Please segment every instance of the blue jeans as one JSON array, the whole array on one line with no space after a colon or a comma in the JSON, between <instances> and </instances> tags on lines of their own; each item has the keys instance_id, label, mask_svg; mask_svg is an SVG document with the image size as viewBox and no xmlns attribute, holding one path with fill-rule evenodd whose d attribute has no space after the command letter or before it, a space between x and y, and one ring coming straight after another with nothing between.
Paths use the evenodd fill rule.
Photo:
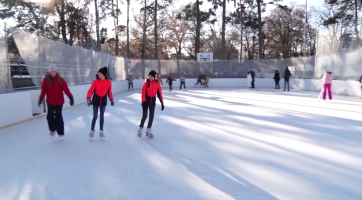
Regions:
<instances>
[{"instance_id":1,"label":"blue jeans","mask_svg":"<svg viewBox=\"0 0 362 200\"><path fill-rule=\"evenodd\" d=\"M93 117L91 130L94 130L96 121L97 121L98 113L98 107L100 110L100 130L103 130L104 120L105 106L100 107L98 106L93 105Z\"/></svg>"},{"instance_id":2,"label":"blue jeans","mask_svg":"<svg viewBox=\"0 0 362 200\"><path fill-rule=\"evenodd\" d=\"M289 90L289 80L285 80L284 85L284 90L286 90L286 85L288 85L288 92Z\"/></svg>"}]
</instances>

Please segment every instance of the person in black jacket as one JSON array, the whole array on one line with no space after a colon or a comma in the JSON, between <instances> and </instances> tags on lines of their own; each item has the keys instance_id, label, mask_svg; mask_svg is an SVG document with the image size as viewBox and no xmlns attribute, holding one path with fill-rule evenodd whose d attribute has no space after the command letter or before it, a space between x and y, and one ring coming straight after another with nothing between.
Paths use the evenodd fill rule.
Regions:
<instances>
[{"instance_id":1,"label":"person in black jacket","mask_svg":"<svg viewBox=\"0 0 362 200\"><path fill-rule=\"evenodd\" d=\"M204 74L200 75L199 74L197 81L196 85L195 83L195 88L197 84L198 85L199 82L202 87L202 80L201 82L202 79L206 80L205 76L207 75Z\"/></svg>"},{"instance_id":2,"label":"person in black jacket","mask_svg":"<svg viewBox=\"0 0 362 200\"><path fill-rule=\"evenodd\" d=\"M287 90L286 89L286 85L288 85L288 92L289 90L289 81L291 74L290 69L289 71L288 67L287 65L284 73L284 81L285 79L284 86L284 90L283 91Z\"/></svg>"},{"instance_id":3,"label":"person in black jacket","mask_svg":"<svg viewBox=\"0 0 362 200\"><path fill-rule=\"evenodd\" d=\"M251 84L252 88L255 88L255 72L252 70L250 70L252 79L252 83Z\"/></svg>"},{"instance_id":4,"label":"person in black jacket","mask_svg":"<svg viewBox=\"0 0 362 200\"><path fill-rule=\"evenodd\" d=\"M275 70L275 73L273 78L275 81L275 89L280 89L279 80L280 82L280 75L278 70Z\"/></svg>"}]
</instances>

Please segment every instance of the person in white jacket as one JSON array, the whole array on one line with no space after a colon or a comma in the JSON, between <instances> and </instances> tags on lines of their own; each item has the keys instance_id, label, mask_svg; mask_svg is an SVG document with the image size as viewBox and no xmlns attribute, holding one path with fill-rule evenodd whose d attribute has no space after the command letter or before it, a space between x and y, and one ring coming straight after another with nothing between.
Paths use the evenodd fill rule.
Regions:
<instances>
[{"instance_id":1,"label":"person in white jacket","mask_svg":"<svg viewBox=\"0 0 362 200\"><path fill-rule=\"evenodd\" d=\"M180 76L180 91L182 88L182 84L184 86L184 90L186 91L185 80L185 76L183 72L182 72Z\"/></svg>"},{"instance_id":2,"label":"person in white jacket","mask_svg":"<svg viewBox=\"0 0 362 200\"><path fill-rule=\"evenodd\" d=\"M248 89L251 89L252 87L252 78L251 73L252 72L248 71L247 76L247 81Z\"/></svg>"},{"instance_id":3,"label":"person in white jacket","mask_svg":"<svg viewBox=\"0 0 362 200\"><path fill-rule=\"evenodd\" d=\"M321 80L323 85L323 100L327 99L326 98L326 93L328 90L328 95L330 100L332 100L332 94L331 90L332 82L332 73L329 71L327 71L324 75Z\"/></svg>"}]
</instances>

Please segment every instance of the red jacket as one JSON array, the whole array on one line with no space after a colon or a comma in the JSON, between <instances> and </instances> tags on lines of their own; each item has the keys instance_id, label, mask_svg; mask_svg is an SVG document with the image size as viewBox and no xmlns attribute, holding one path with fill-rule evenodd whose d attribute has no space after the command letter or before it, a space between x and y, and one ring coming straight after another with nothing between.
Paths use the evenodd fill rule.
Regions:
<instances>
[{"instance_id":1,"label":"red jacket","mask_svg":"<svg viewBox=\"0 0 362 200\"><path fill-rule=\"evenodd\" d=\"M94 80L87 94L87 99L92 97L93 94L92 104L98 106L106 106L107 104L107 98L103 98L106 97L108 95L111 101L112 100L113 100L112 86L112 82L110 80L106 79L102 80L103 79L98 79Z\"/></svg>"},{"instance_id":2,"label":"red jacket","mask_svg":"<svg viewBox=\"0 0 362 200\"><path fill-rule=\"evenodd\" d=\"M61 79L61 83L63 84L60 84L57 78L52 78L52 86L49 85L45 77L42 84L42 89L40 97L42 99L44 99L45 95L47 96L46 101L47 104L54 105L54 106L59 105L63 105L64 103L64 97L63 92L67 95L69 99L73 96L72 95L65 80L62 77Z\"/></svg>"},{"instance_id":3,"label":"red jacket","mask_svg":"<svg viewBox=\"0 0 362 200\"><path fill-rule=\"evenodd\" d=\"M161 103L163 103L162 88L161 90L160 84L156 81L151 81L149 82L150 84L148 88L148 81L146 81L143 86L142 89L142 103L146 102L149 106L155 105L156 98L154 97L157 95Z\"/></svg>"}]
</instances>

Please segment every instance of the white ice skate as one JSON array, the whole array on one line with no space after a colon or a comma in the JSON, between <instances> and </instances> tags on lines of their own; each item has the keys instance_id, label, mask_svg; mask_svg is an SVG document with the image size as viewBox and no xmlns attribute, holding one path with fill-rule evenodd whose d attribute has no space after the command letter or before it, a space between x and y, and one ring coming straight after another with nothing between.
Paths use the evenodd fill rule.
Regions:
<instances>
[{"instance_id":1,"label":"white ice skate","mask_svg":"<svg viewBox=\"0 0 362 200\"><path fill-rule=\"evenodd\" d=\"M142 135L143 128L141 126L138 130L138 135L137 133L138 137L139 137L143 136Z\"/></svg>"},{"instance_id":2,"label":"white ice skate","mask_svg":"<svg viewBox=\"0 0 362 200\"><path fill-rule=\"evenodd\" d=\"M153 137L153 135L151 129L152 128L147 128L146 135L148 137Z\"/></svg>"},{"instance_id":3,"label":"white ice skate","mask_svg":"<svg viewBox=\"0 0 362 200\"><path fill-rule=\"evenodd\" d=\"M105 140L105 138L104 131L102 130L100 130L99 135L100 133L100 138L101 140Z\"/></svg>"},{"instance_id":4,"label":"white ice skate","mask_svg":"<svg viewBox=\"0 0 362 200\"><path fill-rule=\"evenodd\" d=\"M89 134L89 140L92 140L95 132L94 130L91 130Z\"/></svg>"},{"instance_id":5,"label":"white ice skate","mask_svg":"<svg viewBox=\"0 0 362 200\"><path fill-rule=\"evenodd\" d=\"M53 139L54 135L55 135L55 131L51 131L50 134L51 139Z\"/></svg>"},{"instance_id":6,"label":"white ice skate","mask_svg":"<svg viewBox=\"0 0 362 200\"><path fill-rule=\"evenodd\" d=\"M59 135L59 139L62 140L64 139L64 135Z\"/></svg>"}]
</instances>

